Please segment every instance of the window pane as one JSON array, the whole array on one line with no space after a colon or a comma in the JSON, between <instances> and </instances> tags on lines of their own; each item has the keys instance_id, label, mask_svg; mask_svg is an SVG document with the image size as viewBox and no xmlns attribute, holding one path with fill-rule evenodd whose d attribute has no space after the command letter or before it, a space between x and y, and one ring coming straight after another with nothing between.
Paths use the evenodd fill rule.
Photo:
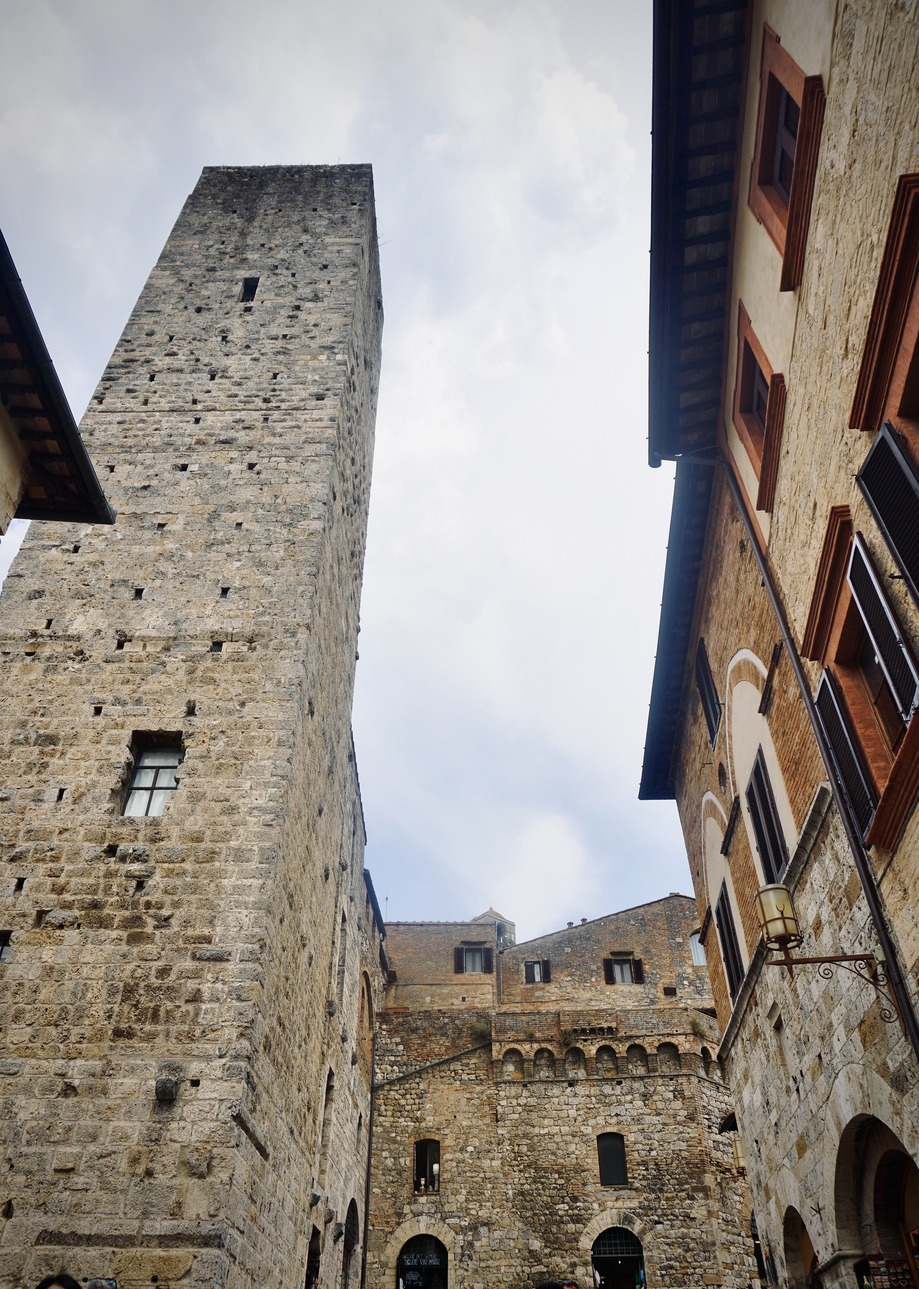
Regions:
<instances>
[{"instance_id":1,"label":"window pane","mask_svg":"<svg viewBox=\"0 0 919 1289\"><path fill-rule=\"evenodd\" d=\"M613 959L613 977L614 983L633 983L633 978L632 961L629 959Z\"/></svg>"},{"instance_id":2,"label":"window pane","mask_svg":"<svg viewBox=\"0 0 919 1289\"><path fill-rule=\"evenodd\" d=\"M174 748L165 748L161 749L148 749L141 752L138 761L138 765L149 766L178 766L180 759L179 750Z\"/></svg>"},{"instance_id":3,"label":"window pane","mask_svg":"<svg viewBox=\"0 0 919 1289\"><path fill-rule=\"evenodd\" d=\"M139 768L135 770L132 782L132 787L136 788L153 787L155 776L156 771L151 768Z\"/></svg>"},{"instance_id":4,"label":"window pane","mask_svg":"<svg viewBox=\"0 0 919 1289\"><path fill-rule=\"evenodd\" d=\"M156 786L159 788L175 788L177 783L175 775L175 766L161 767L156 772Z\"/></svg>"},{"instance_id":5,"label":"window pane","mask_svg":"<svg viewBox=\"0 0 919 1289\"><path fill-rule=\"evenodd\" d=\"M702 966L706 965L706 957L704 948L701 942L699 932L693 932L690 937L690 945L693 964Z\"/></svg>"},{"instance_id":6,"label":"window pane","mask_svg":"<svg viewBox=\"0 0 919 1289\"><path fill-rule=\"evenodd\" d=\"M124 810L124 815L136 817L145 815L149 793L145 791L134 791L132 790L129 795Z\"/></svg>"},{"instance_id":7,"label":"window pane","mask_svg":"<svg viewBox=\"0 0 919 1289\"><path fill-rule=\"evenodd\" d=\"M163 814L167 802L171 794L171 790L158 790L153 791L150 795L150 805L147 813L150 816L158 816Z\"/></svg>"},{"instance_id":8,"label":"window pane","mask_svg":"<svg viewBox=\"0 0 919 1289\"><path fill-rule=\"evenodd\" d=\"M483 950L480 948L467 948L465 950L465 969L467 973L479 973L483 972Z\"/></svg>"}]
</instances>

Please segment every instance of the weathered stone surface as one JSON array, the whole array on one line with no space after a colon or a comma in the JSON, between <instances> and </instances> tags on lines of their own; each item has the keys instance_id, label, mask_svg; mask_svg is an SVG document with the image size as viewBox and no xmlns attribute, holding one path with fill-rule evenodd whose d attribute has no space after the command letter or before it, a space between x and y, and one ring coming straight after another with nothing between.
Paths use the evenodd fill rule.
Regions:
<instances>
[{"instance_id":1,"label":"weathered stone surface","mask_svg":"<svg viewBox=\"0 0 919 1289\"><path fill-rule=\"evenodd\" d=\"M362 1230L369 1077L366 1036L381 986L380 933L362 874L363 827L349 733L382 319L370 170L359 167L208 169L189 198L97 388L81 428L119 519L113 529L46 524L31 531L0 600L0 851L7 883L12 952L2 967L0 1112L8 1167L0 1184L0 1284L29 1284L63 1265L74 1277L115 1276L120 1287L303 1285L312 1225L322 1233L322 1277L331 1284L340 1272L341 1251L324 1232L325 1212L357 1206ZM160 819L121 816L136 733L180 735L184 752L177 789ZM244 277L260 278L253 301L240 301ZM165 1079L175 1084L175 1100L156 1099ZM314 1185L324 1199L309 1209Z\"/></svg>"}]
</instances>

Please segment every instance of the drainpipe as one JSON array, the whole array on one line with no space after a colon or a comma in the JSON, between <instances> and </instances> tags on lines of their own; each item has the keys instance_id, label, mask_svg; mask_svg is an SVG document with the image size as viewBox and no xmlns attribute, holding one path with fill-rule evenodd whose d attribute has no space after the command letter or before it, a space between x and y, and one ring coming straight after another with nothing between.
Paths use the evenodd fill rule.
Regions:
<instances>
[{"instance_id":1,"label":"drainpipe","mask_svg":"<svg viewBox=\"0 0 919 1289\"><path fill-rule=\"evenodd\" d=\"M360 1289L365 1289L366 1283L369 1225L373 1139L375 1099L375 1059L377 1036L375 1027L372 1036L370 1083L370 1096L368 1116L367 1157L365 1176L364 1203L364 1215L360 1283Z\"/></svg>"},{"instance_id":2,"label":"drainpipe","mask_svg":"<svg viewBox=\"0 0 919 1289\"><path fill-rule=\"evenodd\" d=\"M883 904L869 857L847 795L836 775L833 758L814 705L809 682L785 613L784 607L766 554L762 548L731 466L722 458L721 465L759 566L764 586L769 597L812 729L825 765L837 810L842 821L886 965L886 971L896 998L904 1031L915 1056L919 1062L919 1024L905 983L901 964L883 912Z\"/></svg>"}]
</instances>

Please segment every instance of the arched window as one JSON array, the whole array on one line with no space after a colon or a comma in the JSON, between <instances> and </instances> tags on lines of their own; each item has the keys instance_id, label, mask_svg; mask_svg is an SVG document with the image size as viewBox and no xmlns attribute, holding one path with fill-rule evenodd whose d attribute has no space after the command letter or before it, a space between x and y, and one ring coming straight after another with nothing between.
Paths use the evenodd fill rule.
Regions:
<instances>
[{"instance_id":1,"label":"arched window","mask_svg":"<svg viewBox=\"0 0 919 1289\"><path fill-rule=\"evenodd\" d=\"M414 1144L413 1189L415 1194L436 1193L440 1188L440 1142L435 1139L421 1139Z\"/></svg>"},{"instance_id":2,"label":"arched window","mask_svg":"<svg viewBox=\"0 0 919 1289\"><path fill-rule=\"evenodd\" d=\"M506 1051L503 1055L502 1064L502 1077L506 1079L522 1079L524 1075L524 1063L522 1054L519 1050L511 1048Z\"/></svg>"},{"instance_id":3,"label":"arched window","mask_svg":"<svg viewBox=\"0 0 919 1289\"><path fill-rule=\"evenodd\" d=\"M599 1134L597 1138L597 1144L600 1184L604 1186L627 1186L627 1170L623 1134L611 1132Z\"/></svg>"},{"instance_id":4,"label":"arched window","mask_svg":"<svg viewBox=\"0 0 919 1289\"><path fill-rule=\"evenodd\" d=\"M534 1074L536 1078L547 1079L555 1078L555 1057L551 1050L546 1048L542 1048L537 1050L534 1056Z\"/></svg>"},{"instance_id":5,"label":"arched window","mask_svg":"<svg viewBox=\"0 0 919 1289\"><path fill-rule=\"evenodd\" d=\"M681 1059L679 1050L674 1043L663 1043L657 1048L658 1062L658 1069L660 1073L669 1073L678 1072L681 1068Z\"/></svg>"},{"instance_id":6,"label":"arched window","mask_svg":"<svg viewBox=\"0 0 919 1289\"><path fill-rule=\"evenodd\" d=\"M429 1235L416 1235L403 1246L398 1258L396 1289L447 1289L447 1249L436 1237Z\"/></svg>"},{"instance_id":7,"label":"arched window","mask_svg":"<svg viewBox=\"0 0 919 1289\"><path fill-rule=\"evenodd\" d=\"M358 1244L359 1232L359 1221L357 1207L355 1202L352 1198L348 1208L344 1227L342 1273L341 1283L342 1289L348 1289L353 1253Z\"/></svg>"},{"instance_id":8,"label":"arched window","mask_svg":"<svg viewBox=\"0 0 919 1289\"><path fill-rule=\"evenodd\" d=\"M595 1283L610 1286L641 1286L645 1284L645 1279L642 1244L633 1233L625 1227L610 1227L603 1231L593 1243L591 1257Z\"/></svg>"},{"instance_id":9,"label":"arched window","mask_svg":"<svg viewBox=\"0 0 919 1289\"><path fill-rule=\"evenodd\" d=\"M693 965L702 966L706 966L706 960L705 949L701 942L700 931L695 931L690 934L689 941L692 960Z\"/></svg>"}]
</instances>

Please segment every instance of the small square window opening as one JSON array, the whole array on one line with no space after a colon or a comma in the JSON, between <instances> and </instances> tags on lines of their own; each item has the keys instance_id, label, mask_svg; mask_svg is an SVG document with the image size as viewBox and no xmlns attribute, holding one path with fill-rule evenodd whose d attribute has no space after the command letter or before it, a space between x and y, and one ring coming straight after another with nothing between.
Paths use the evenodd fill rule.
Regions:
<instances>
[{"instance_id":1,"label":"small square window opening","mask_svg":"<svg viewBox=\"0 0 919 1289\"><path fill-rule=\"evenodd\" d=\"M257 277L247 277L243 279L242 287L240 292L239 301L243 303L248 303L254 300L260 279Z\"/></svg>"}]
</instances>

